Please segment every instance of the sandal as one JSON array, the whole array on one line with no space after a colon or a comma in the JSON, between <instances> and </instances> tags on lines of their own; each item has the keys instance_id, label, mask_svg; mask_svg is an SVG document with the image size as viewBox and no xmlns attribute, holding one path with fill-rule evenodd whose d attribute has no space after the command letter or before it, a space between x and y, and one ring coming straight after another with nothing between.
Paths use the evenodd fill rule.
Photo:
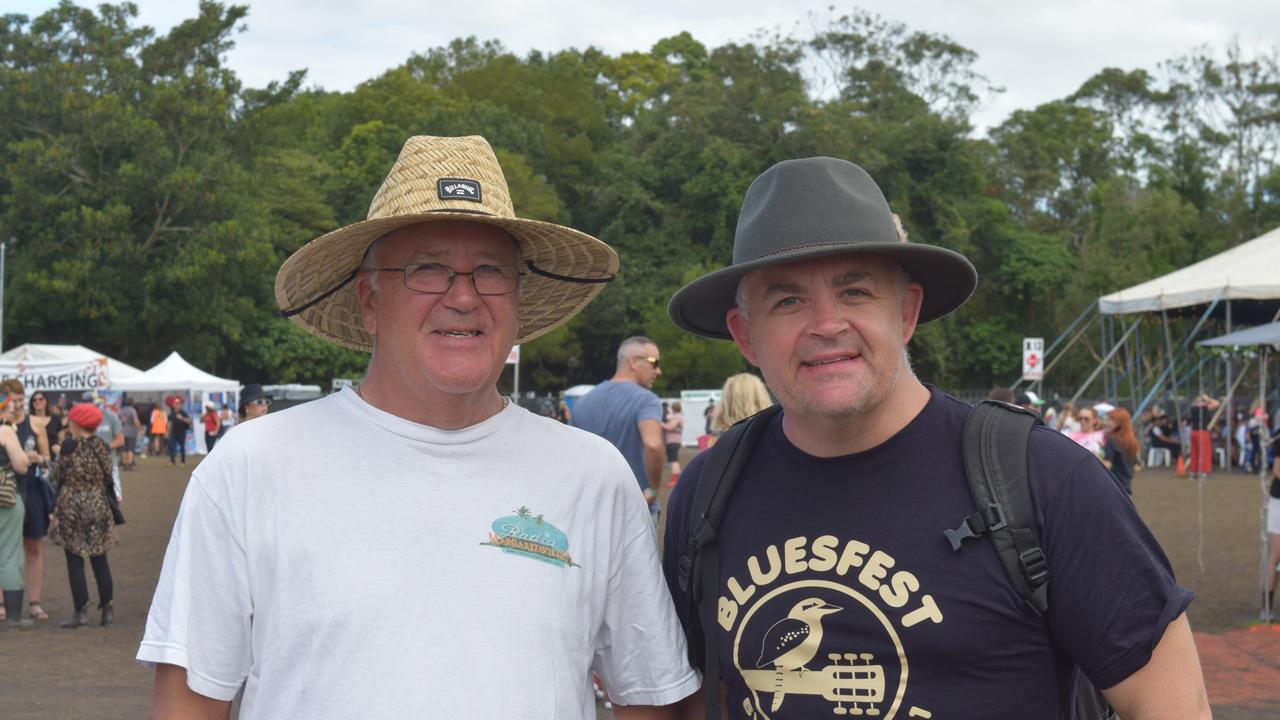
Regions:
<instances>
[{"instance_id":1,"label":"sandal","mask_svg":"<svg viewBox=\"0 0 1280 720\"><path fill-rule=\"evenodd\" d=\"M29 615L32 620L39 621L49 621L49 616L45 610L41 606L41 601L31 601L29 604Z\"/></svg>"}]
</instances>

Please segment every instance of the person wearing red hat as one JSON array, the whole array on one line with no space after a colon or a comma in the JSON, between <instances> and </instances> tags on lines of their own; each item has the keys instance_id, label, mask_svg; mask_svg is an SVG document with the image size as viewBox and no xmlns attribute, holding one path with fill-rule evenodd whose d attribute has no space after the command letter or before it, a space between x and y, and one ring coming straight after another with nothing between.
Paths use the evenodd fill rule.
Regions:
<instances>
[{"instance_id":1,"label":"person wearing red hat","mask_svg":"<svg viewBox=\"0 0 1280 720\"><path fill-rule=\"evenodd\" d=\"M78 403L69 412L70 437L64 444L53 474L53 481L59 492L49 535L51 540L64 548L74 607L72 618L62 623L63 628L79 628L88 624L87 609L89 598L84 569L84 557L88 557L97 583L101 626L106 627L113 623L113 580L107 558L107 551L116 544L115 526L108 493L114 493L111 470L111 458L107 445L94 433L103 419L103 411L91 403Z\"/></svg>"}]
</instances>

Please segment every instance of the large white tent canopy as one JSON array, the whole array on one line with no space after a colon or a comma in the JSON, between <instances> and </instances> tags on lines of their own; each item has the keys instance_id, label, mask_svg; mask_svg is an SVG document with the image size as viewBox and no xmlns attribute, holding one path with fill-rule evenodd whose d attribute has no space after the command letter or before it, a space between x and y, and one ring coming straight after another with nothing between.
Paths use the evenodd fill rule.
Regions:
<instances>
[{"instance_id":1,"label":"large white tent canopy","mask_svg":"<svg viewBox=\"0 0 1280 720\"><path fill-rule=\"evenodd\" d=\"M238 381L218 377L196 367L181 357L175 350L167 358L148 370L134 377L112 383L111 389L128 392L153 392L174 391L203 392L238 392L240 388Z\"/></svg>"},{"instance_id":2,"label":"large white tent canopy","mask_svg":"<svg viewBox=\"0 0 1280 720\"><path fill-rule=\"evenodd\" d=\"M1261 236L1206 259L1168 274L1102 297L1098 306L1102 314L1124 314L1159 311L1211 303L1215 300L1265 300L1280 299L1280 227Z\"/></svg>"},{"instance_id":3,"label":"large white tent canopy","mask_svg":"<svg viewBox=\"0 0 1280 720\"><path fill-rule=\"evenodd\" d=\"M10 362L83 361L89 362L102 358L106 358L110 379L124 379L134 377L144 372L138 368L81 345L63 345L26 343L0 353L0 361Z\"/></svg>"}]
</instances>

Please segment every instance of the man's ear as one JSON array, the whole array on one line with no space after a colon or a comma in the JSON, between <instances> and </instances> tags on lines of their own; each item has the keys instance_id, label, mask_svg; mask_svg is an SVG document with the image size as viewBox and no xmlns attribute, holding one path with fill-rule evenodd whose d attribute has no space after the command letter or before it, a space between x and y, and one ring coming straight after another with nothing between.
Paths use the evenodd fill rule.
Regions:
<instances>
[{"instance_id":1,"label":"man's ear","mask_svg":"<svg viewBox=\"0 0 1280 720\"><path fill-rule=\"evenodd\" d=\"M903 292L901 305L902 319L902 339L904 346L910 341L918 324L919 316L923 301L924 291L920 283L908 282Z\"/></svg>"},{"instance_id":2,"label":"man's ear","mask_svg":"<svg viewBox=\"0 0 1280 720\"><path fill-rule=\"evenodd\" d=\"M377 293L372 286L372 273L360 272L355 279L357 294L361 311L363 328L371 335L376 335L376 317L375 313L377 300Z\"/></svg>"},{"instance_id":3,"label":"man's ear","mask_svg":"<svg viewBox=\"0 0 1280 720\"><path fill-rule=\"evenodd\" d=\"M736 306L729 309L726 313L726 324L733 339L744 357L754 366L758 367L754 350L752 346L748 323Z\"/></svg>"}]
</instances>

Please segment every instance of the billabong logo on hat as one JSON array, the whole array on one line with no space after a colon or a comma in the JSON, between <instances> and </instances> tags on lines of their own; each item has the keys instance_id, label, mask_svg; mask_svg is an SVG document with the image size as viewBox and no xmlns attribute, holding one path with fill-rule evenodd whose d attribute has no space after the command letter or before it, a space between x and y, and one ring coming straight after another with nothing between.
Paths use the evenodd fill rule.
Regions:
<instances>
[{"instance_id":1,"label":"billabong logo on hat","mask_svg":"<svg viewBox=\"0 0 1280 720\"><path fill-rule=\"evenodd\" d=\"M482 202L480 183L474 180L451 178L440 178L438 182L438 197L442 200L462 199L477 202Z\"/></svg>"}]
</instances>

